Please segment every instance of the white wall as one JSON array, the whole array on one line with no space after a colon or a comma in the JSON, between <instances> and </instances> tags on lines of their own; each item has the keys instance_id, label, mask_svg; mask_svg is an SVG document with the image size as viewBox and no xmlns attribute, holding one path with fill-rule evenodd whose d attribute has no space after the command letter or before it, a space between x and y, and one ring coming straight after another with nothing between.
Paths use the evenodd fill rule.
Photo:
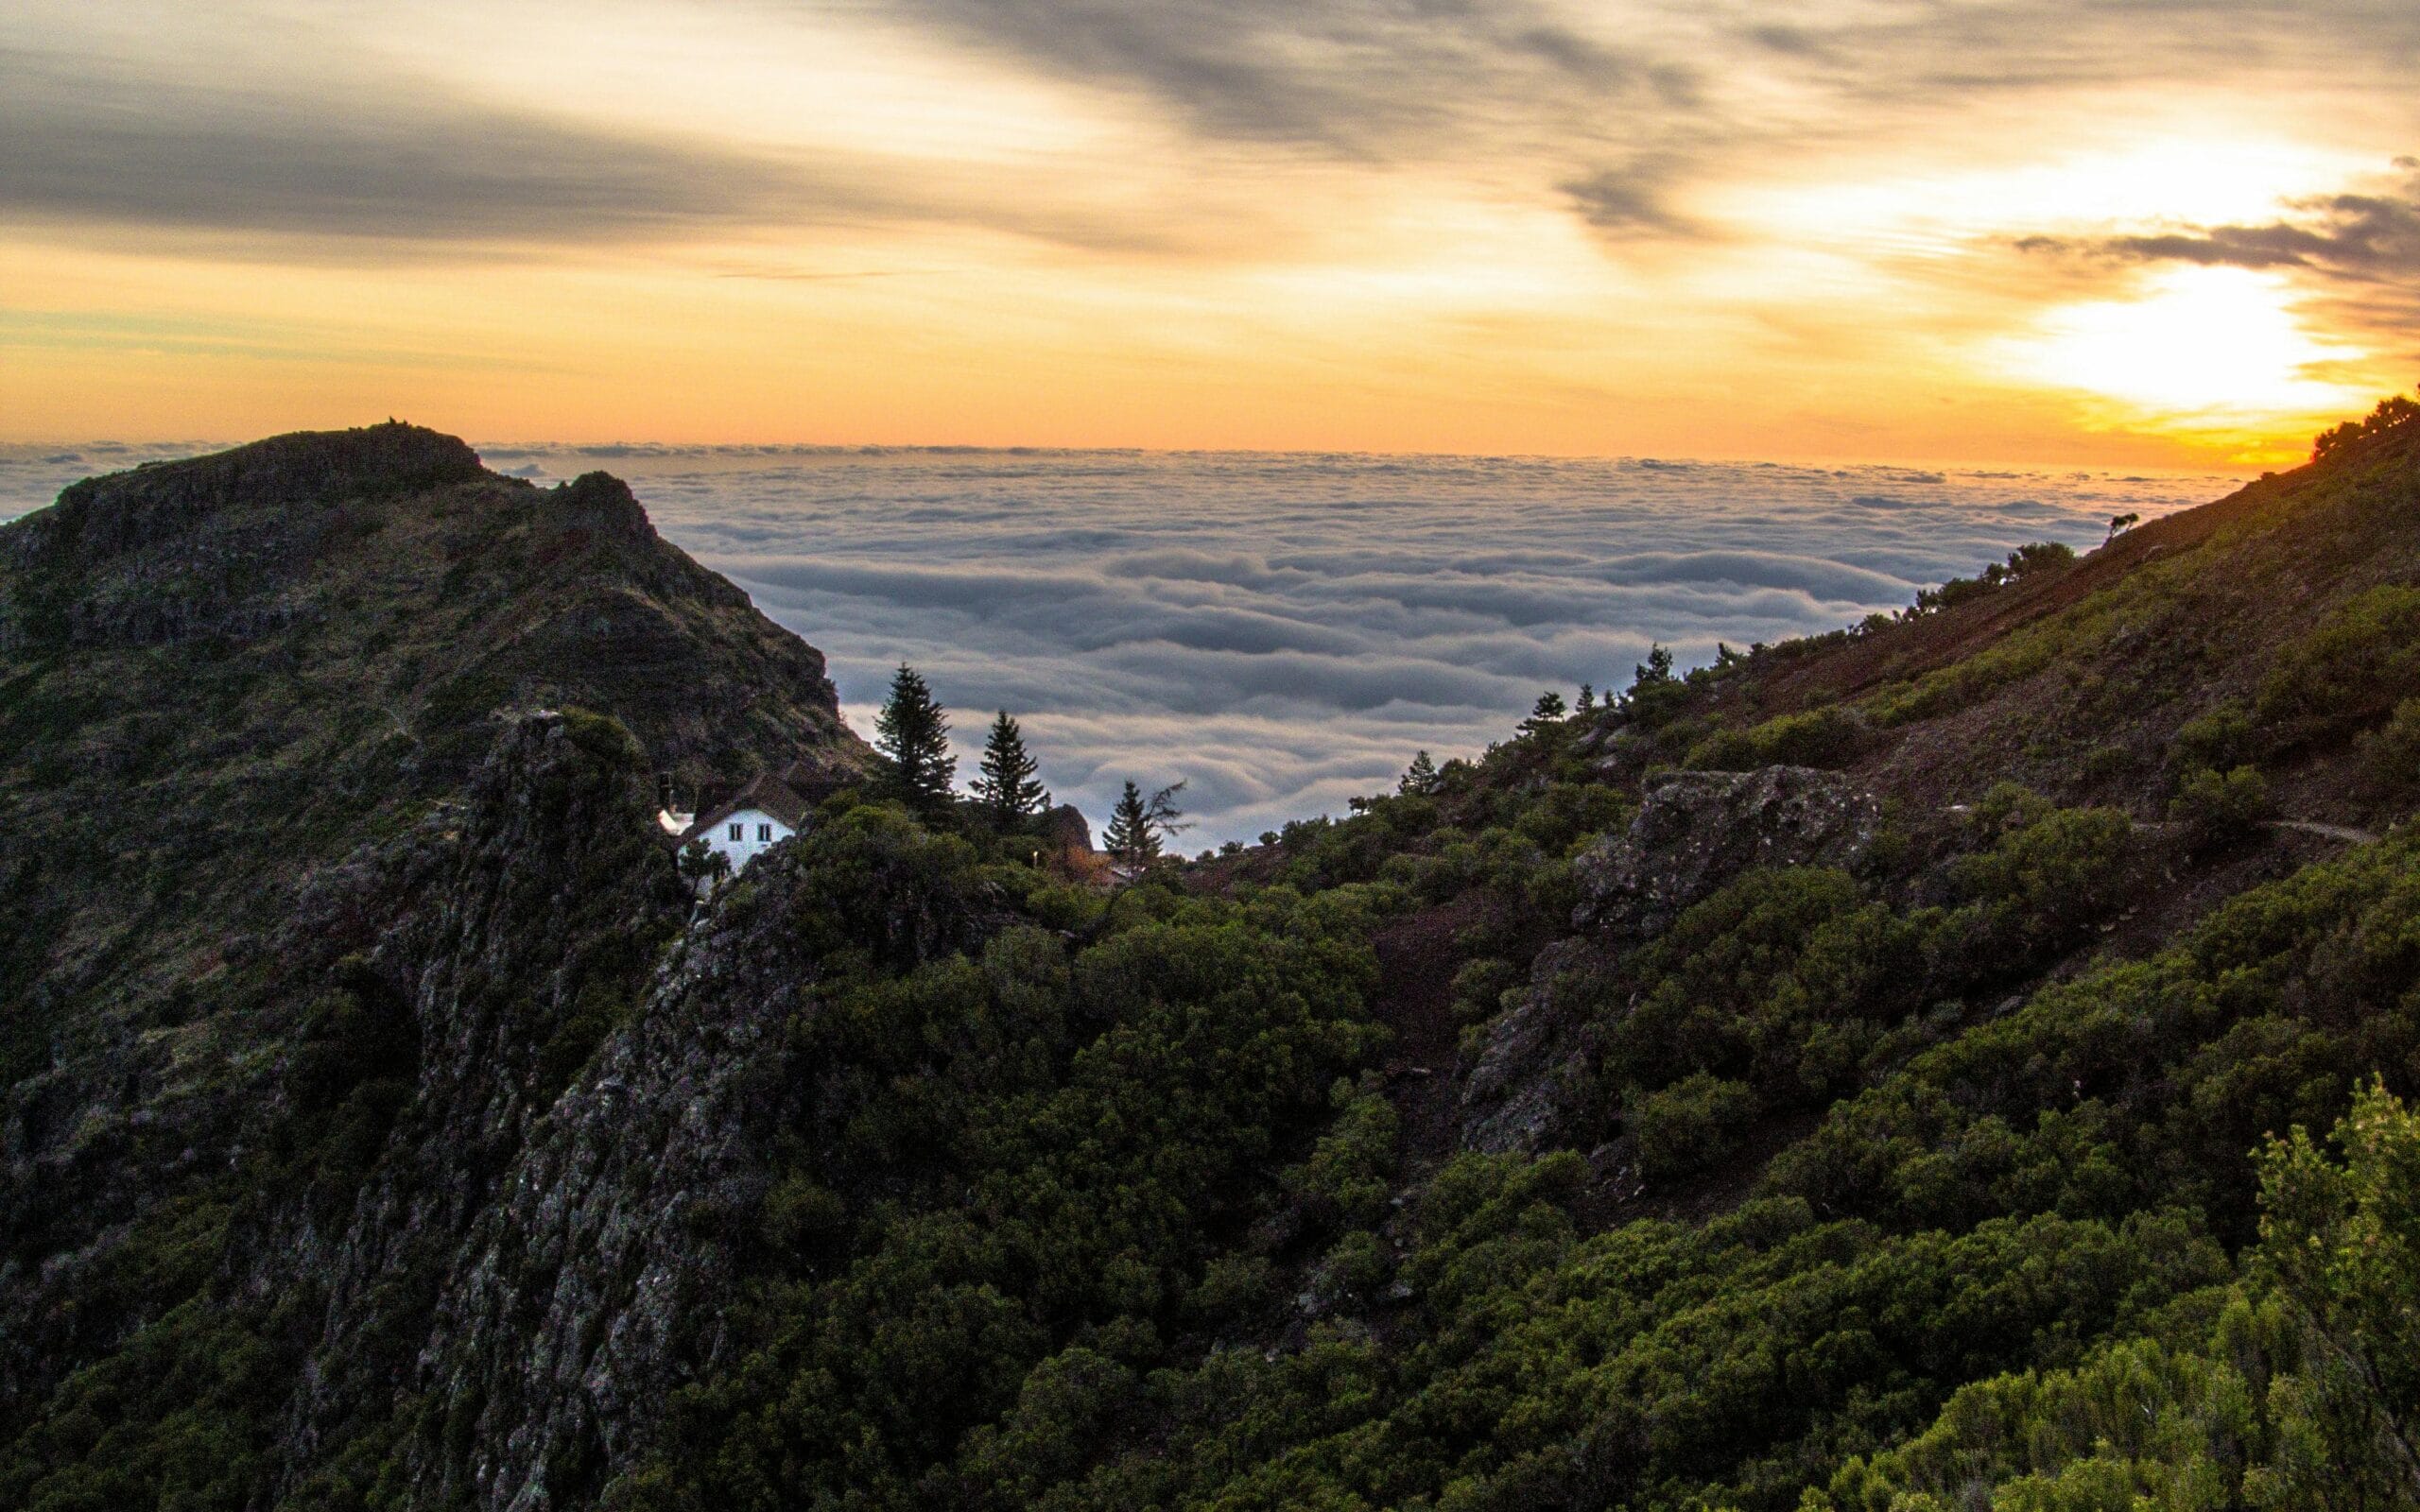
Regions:
<instances>
[{"instance_id":1,"label":"white wall","mask_svg":"<svg viewBox=\"0 0 2420 1512\"><path fill-rule=\"evenodd\" d=\"M750 808L736 812L715 825L700 836L708 846L727 859L735 874L765 850L794 833L791 828L779 819L759 810ZM735 841L730 837L735 826L739 827L741 838Z\"/></svg>"}]
</instances>

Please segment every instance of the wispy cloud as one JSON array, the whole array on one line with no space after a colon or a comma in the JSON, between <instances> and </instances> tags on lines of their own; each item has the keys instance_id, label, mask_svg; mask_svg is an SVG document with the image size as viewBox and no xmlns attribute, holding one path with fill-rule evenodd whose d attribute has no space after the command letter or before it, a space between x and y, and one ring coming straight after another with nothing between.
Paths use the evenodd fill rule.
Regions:
<instances>
[{"instance_id":1,"label":"wispy cloud","mask_svg":"<svg viewBox=\"0 0 2420 1512\"><path fill-rule=\"evenodd\" d=\"M2294 318L2342 323L2349 383L2417 345L2411 185L2364 186L2354 175L2420 145L2420 8L2396 0L765 0L393 1L386 6L22 0L0 14L0 273L21 308L157 321L159 352L14 393L0 423L73 435L147 394L164 430L335 422L328 383L229 380L269 359L175 345L175 322L325 321L327 359L428 345L475 367L520 352L550 376L513 393L357 359L344 399L467 427L727 436L1616 450L1670 445L1734 453L2027 455L2047 425L2069 456L2128 418L2069 411L2046 388L2020 427L2001 368L1955 361L2154 261L2256 266L2312 293ZM2133 180L2114 197L2083 160L2183 144L2205 152L2201 171ZM2246 442L2277 451L2309 421L2299 411ZM2211 204L2202 189L2257 177L2260 196ZM638 372L697 373L635 404Z\"/></svg>"},{"instance_id":2,"label":"wispy cloud","mask_svg":"<svg viewBox=\"0 0 2420 1512\"><path fill-rule=\"evenodd\" d=\"M1240 140L1303 143L1381 161L1437 145L1506 112L1586 105L1604 110L1685 100L1694 70L1607 41L1530 0L899 0L905 13L989 48L1002 48L1060 77L1147 91L1205 134Z\"/></svg>"},{"instance_id":3,"label":"wispy cloud","mask_svg":"<svg viewBox=\"0 0 2420 1512\"><path fill-rule=\"evenodd\" d=\"M5 60L10 86L0 94L0 210L13 217L381 240L507 240L537 244L667 232L705 222L790 213L829 186L808 186L794 170L723 148L638 138L362 80L345 94L224 89L149 73L104 72L19 51Z\"/></svg>"}]
</instances>

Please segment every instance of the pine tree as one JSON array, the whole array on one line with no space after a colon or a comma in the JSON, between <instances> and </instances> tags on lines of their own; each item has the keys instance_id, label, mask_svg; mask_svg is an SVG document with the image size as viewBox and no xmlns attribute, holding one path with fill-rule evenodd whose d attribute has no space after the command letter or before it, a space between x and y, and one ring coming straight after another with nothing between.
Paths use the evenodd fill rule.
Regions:
<instances>
[{"instance_id":1,"label":"pine tree","mask_svg":"<svg viewBox=\"0 0 2420 1512\"><path fill-rule=\"evenodd\" d=\"M1425 748L1417 752L1399 783L1399 792L1409 795L1426 795L1434 792L1439 781L1438 770L1430 755Z\"/></svg>"},{"instance_id":2,"label":"pine tree","mask_svg":"<svg viewBox=\"0 0 2420 1512\"><path fill-rule=\"evenodd\" d=\"M1124 782L1123 792L1114 807L1104 833L1105 848L1114 856L1130 865L1150 860L1159 854L1159 840L1153 830L1147 801L1136 783L1130 780Z\"/></svg>"},{"instance_id":3,"label":"pine tree","mask_svg":"<svg viewBox=\"0 0 2420 1512\"><path fill-rule=\"evenodd\" d=\"M1011 829L1047 808L1050 796L1036 779L1038 765L1027 750L1017 721L1002 709L991 728L974 788L977 799L988 809L996 826L1004 830Z\"/></svg>"},{"instance_id":4,"label":"pine tree","mask_svg":"<svg viewBox=\"0 0 2420 1512\"><path fill-rule=\"evenodd\" d=\"M1540 696L1530 717L1520 727L1525 732L1534 734L1558 728L1567 713L1566 707L1559 693L1549 689Z\"/></svg>"},{"instance_id":5,"label":"pine tree","mask_svg":"<svg viewBox=\"0 0 2420 1512\"><path fill-rule=\"evenodd\" d=\"M886 759L886 782L892 793L915 808L930 811L946 802L954 786L956 759L949 751L947 716L920 675L903 662L894 676L888 699L876 718L876 747Z\"/></svg>"},{"instance_id":6,"label":"pine tree","mask_svg":"<svg viewBox=\"0 0 2420 1512\"><path fill-rule=\"evenodd\" d=\"M1163 853L1163 840L1192 827L1174 799L1186 784L1182 781L1160 789L1147 799L1130 779L1114 808L1103 837L1107 850L1130 867L1154 860Z\"/></svg>"}]
</instances>

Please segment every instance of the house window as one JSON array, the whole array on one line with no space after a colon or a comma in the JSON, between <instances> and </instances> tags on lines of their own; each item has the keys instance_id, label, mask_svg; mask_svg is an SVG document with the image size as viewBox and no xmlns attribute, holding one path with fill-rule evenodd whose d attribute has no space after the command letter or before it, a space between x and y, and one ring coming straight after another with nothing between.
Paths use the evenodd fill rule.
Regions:
<instances>
[{"instance_id":1,"label":"house window","mask_svg":"<svg viewBox=\"0 0 2420 1512\"><path fill-rule=\"evenodd\" d=\"M729 826L729 840L735 843L744 841L744 824L735 823Z\"/></svg>"},{"instance_id":2,"label":"house window","mask_svg":"<svg viewBox=\"0 0 2420 1512\"><path fill-rule=\"evenodd\" d=\"M769 823L759 823L757 839L761 843L770 843L773 838L772 826Z\"/></svg>"}]
</instances>

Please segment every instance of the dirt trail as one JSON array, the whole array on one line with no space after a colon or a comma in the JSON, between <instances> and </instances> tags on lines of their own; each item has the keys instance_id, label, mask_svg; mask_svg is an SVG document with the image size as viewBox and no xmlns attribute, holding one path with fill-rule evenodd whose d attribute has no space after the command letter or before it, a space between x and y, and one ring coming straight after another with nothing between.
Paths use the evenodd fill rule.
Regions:
<instances>
[{"instance_id":1,"label":"dirt trail","mask_svg":"<svg viewBox=\"0 0 2420 1512\"><path fill-rule=\"evenodd\" d=\"M1453 1014L1451 982L1459 962L1455 936L1478 918L1478 898L1469 895L1451 903L1423 909L1388 923L1372 937L1380 973L1373 1004L1373 1014L1397 1035L1385 1061L1390 1095L1401 1118L1403 1146L1412 1167L1425 1171L1452 1152L1459 1135L1456 1068L1460 1027Z\"/></svg>"},{"instance_id":2,"label":"dirt trail","mask_svg":"<svg viewBox=\"0 0 2420 1512\"><path fill-rule=\"evenodd\" d=\"M2293 820L2269 820L2265 827L2273 831L2288 831L2309 834L2348 844L2362 845L2375 843L2381 837L2371 832L2356 828L2312 821Z\"/></svg>"}]
</instances>

